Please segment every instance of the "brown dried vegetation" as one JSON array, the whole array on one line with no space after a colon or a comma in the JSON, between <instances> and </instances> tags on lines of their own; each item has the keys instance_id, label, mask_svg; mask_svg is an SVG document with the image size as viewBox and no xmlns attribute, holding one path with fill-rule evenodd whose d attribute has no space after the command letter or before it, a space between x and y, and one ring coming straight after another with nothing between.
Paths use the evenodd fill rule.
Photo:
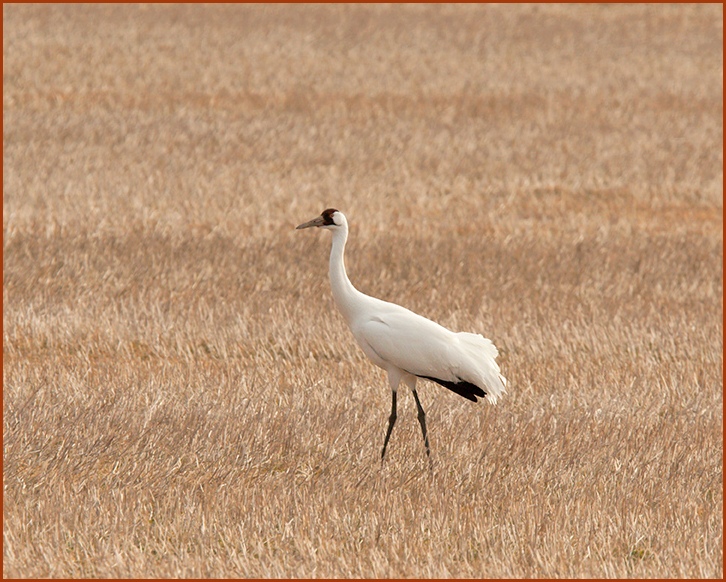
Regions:
<instances>
[{"instance_id":1,"label":"brown dried vegetation","mask_svg":"<svg viewBox=\"0 0 726 582\"><path fill-rule=\"evenodd\" d=\"M4 576L551 577L722 577L722 332L723 38L721 5L618 6L214 6L4 5L3 347L4 411ZM365 292L402 304L453 328L481 332L497 343L511 390L496 407L472 404L435 385L421 384L436 469L429 475L411 396L404 393L385 465L378 463L390 398L384 374L365 360L332 304L327 279L328 234L292 230L330 205L342 209L352 223L347 262L352 282Z\"/></svg>"}]
</instances>

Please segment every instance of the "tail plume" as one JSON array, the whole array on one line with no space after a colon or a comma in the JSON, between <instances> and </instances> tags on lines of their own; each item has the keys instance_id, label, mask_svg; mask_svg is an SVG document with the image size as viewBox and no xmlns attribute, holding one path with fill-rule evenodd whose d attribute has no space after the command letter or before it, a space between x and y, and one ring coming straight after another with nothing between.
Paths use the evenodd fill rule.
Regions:
<instances>
[{"instance_id":1,"label":"tail plume","mask_svg":"<svg viewBox=\"0 0 726 582\"><path fill-rule=\"evenodd\" d=\"M457 375L465 382L473 384L486 394L486 399L493 404L506 392L506 379L500 372L500 368L496 361L499 352L493 342L479 334L461 332L457 334L460 343L461 358Z\"/></svg>"}]
</instances>

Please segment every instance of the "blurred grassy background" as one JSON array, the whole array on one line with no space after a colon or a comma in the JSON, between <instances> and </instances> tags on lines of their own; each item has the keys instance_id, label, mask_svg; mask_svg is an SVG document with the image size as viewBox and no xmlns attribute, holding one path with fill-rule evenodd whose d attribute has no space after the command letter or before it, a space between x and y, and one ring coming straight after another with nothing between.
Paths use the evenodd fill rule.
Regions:
<instances>
[{"instance_id":1,"label":"blurred grassy background","mask_svg":"<svg viewBox=\"0 0 726 582\"><path fill-rule=\"evenodd\" d=\"M36 5L4 5L3 180L4 576L209 576L346 577L722 576L723 11L721 5L364 5ZM347 261L351 281L363 291L404 305L453 328L480 332L495 341L511 391L496 407L473 405L434 385L421 386L437 470L429 478L412 399L404 395L385 467L377 461L390 403L384 374L365 360L332 304L327 278L328 235L292 230L330 205L345 211L352 226Z\"/></svg>"}]
</instances>

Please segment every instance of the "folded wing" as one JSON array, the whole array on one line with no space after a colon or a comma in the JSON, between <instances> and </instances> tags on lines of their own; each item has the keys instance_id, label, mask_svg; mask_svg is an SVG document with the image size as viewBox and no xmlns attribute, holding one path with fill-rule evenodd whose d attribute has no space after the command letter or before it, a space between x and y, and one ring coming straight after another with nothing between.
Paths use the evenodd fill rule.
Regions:
<instances>
[{"instance_id":1,"label":"folded wing","mask_svg":"<svg viewBox=\"0 0 726 582\"><path fill-rule=\"evenodd\" d=\"M413 375L434 381L473 401L484 396L493 403L505 392L506 383L495 360L499 352L491 341L478 334L453 332L434 322L397 305L385 303L386 309L376 309L377 314L359 321L353 328L353 333L363 348L369 347L385 362Z\"/></svg>"}]
</instances>

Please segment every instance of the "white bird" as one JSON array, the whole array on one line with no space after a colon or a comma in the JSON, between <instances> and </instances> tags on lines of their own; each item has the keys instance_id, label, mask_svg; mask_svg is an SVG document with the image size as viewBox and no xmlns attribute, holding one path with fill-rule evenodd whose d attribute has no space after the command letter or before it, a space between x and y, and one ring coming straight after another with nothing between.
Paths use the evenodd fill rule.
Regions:
<instances>
[{"instance_id":1,"label":"white bird","mask_svg":"<svg viewBox=\"0 0 726 582\"><path fill-rule=\"evenodd\" d=\"M424 413L416 389L417 377L433 381L474 402L481 396L493 403L506 392L506 382L495 359L499 353L492 341L478 334L452 331L401 306L366 295L355 288L348 278L344 263L344 251L349 229L346 217L337 209L327 209L318 217L295 228L321 227L332 231L332 243L329 267L329 276L334 300L361 348L371 361L386 371L392 392L392 407L381 455L382 462L397 415L396 396L401 381L411 389L416 403L427 455L431 464L430 450Z\"/></svg>"}]
</instances>

